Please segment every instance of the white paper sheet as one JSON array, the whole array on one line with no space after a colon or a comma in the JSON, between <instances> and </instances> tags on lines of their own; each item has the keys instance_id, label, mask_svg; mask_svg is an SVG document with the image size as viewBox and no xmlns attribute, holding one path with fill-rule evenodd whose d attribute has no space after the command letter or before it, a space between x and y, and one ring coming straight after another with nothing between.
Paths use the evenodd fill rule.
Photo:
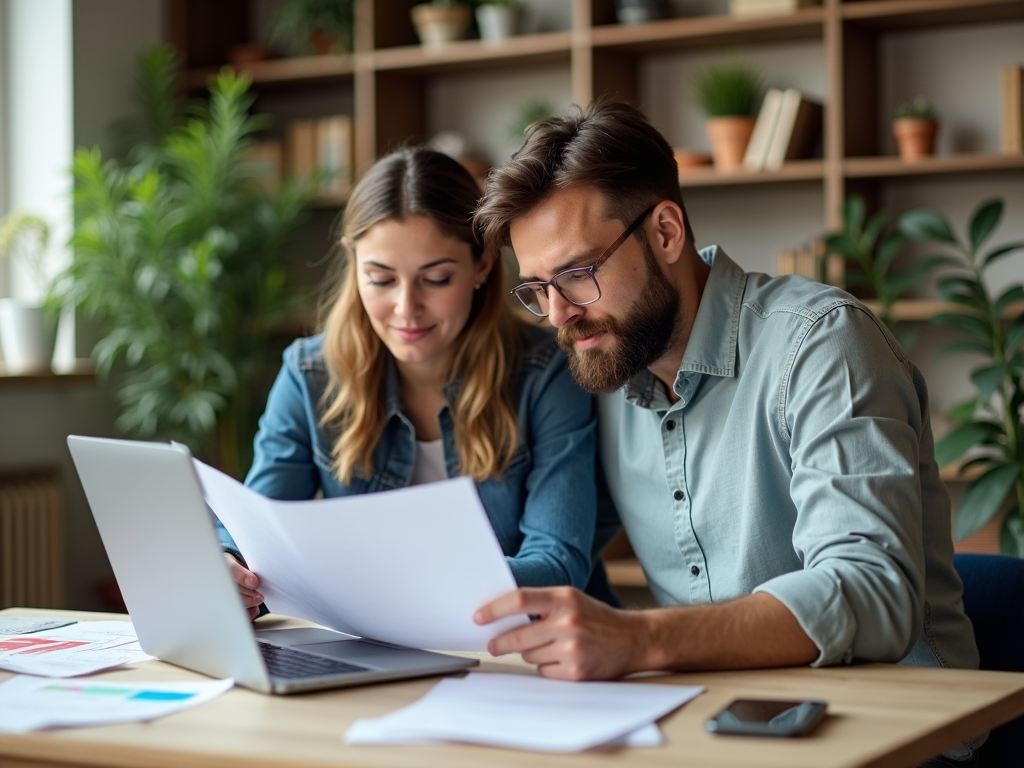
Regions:
<instances>
[{"instance_id":1,"label":"white paper sheet","mask_svg":"<svg viewBox=\"0 0 1024 768\"><path fill-rule=\"evenodd\" d=\"M209 466L194 461L207 501L234 539L251 570L260 577L260 589L271 612L302 618L353 635L405 646L443 650L481 651L491 637L527 622L526 616L513 617L482 628L471 621L473 613L482 605L517 588L471 479L462 478L386 492L311 501L278 501L265 498Z\"/></svg>"},{"instance_id":2,"label":"white paper sheet","mask_svg":"<svg viewBox=\"0 0 1024 768\"><path fill-rule=\"evenodd\" d=\"M233 680L224 680L189 682L132 683L84 679L72 681L50 678L17 676L0 685L0 732L20 733L47 728L96 725L150 720L201 704L222 694L232 687Z\"/></svg>"},{"instance_id":3,"label":"white paper sheet","mask_svg":"<svg viewBox=\"0 0 1024 768\"><path fill-rule=\"evenodd\" d=\"M637 743L651 746L652 734L645 727L702 693L703 687L616 682L564 682L527 675L473 673L462 679L444 679L419 701L383 717L357 720L344 735L347 744L424 743L454 741L546 752L575 752L599 746Z\"/></svg>"},{"instance_id":4,"label":"white paper sheet","mask_svg":"<svg viewBox=\"0 0 1024 768\"><path fill-rule=\"evenodd\" d=\"M42 617L32 617L0 616L0 635L20 635L55 629L74 624L76 620L46 618Z\"/></svg>"},{"instance_id":5,"label":"white paper sheet","mask_svg":"<svg viewBox=\"0 0 1024 768\"><path fill-rule=\"evenodd\" d=\"M0 668L19 673L57 677L68 677L93 673L123 664L149 660L153 658L140 649L132 623L128 621L85 621L57 629L24 635L0 637Z\"/></svg>"}]
</instances>

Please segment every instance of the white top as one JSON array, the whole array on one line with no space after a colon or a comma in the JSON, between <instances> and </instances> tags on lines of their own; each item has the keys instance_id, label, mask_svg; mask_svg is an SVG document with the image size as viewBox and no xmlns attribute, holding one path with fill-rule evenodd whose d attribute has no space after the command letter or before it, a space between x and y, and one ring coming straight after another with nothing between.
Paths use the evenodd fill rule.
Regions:
<instances>
[{"instance_id":1,"label":"white top","mask_svg":"<svg viewBox=\"0 0 1024 768\"><path fill-rule=\"evenodd\" d=\"M417 450L410 485L417 485L435 482L447 479L444 451L442 439L425 442L416 440Z\"/></svg>"}]
</instances>

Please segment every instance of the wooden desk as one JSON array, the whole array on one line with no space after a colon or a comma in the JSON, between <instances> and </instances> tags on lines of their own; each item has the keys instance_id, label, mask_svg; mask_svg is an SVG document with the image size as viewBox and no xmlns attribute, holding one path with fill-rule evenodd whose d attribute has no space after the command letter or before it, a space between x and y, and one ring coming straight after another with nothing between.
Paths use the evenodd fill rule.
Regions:
<instances>
[{"instance_id":1,"label":"wooden desk","mask_svg":"<svg viewBox=\"0 0 1024 768\"><path fill-rule=\"evenodd\" d=\"M148 766L229 767L312 766L451 768L461 766L571 768L575 766L699 766L703 768L837 768L910 766L968 737L1024 713L1024 674L910 668L874 664L854 667L690 674L653 677L648 681L706 685L706 692L660 722L668 744L656 749L605 750L562 756L462 745L380 747L343 745L340 737L356 718L382 715L418 699L437 682L435 678L292 696L268 696L237 688L210 703L153 722L0 736L0 767L39 768L46 766ZM704 721L729 701L740 696L826 699L830 715L811 738L791 740L712 736L704 730ZM156 661L104 674L103 679L147 681L202 679L185 670ZM516 659L487 659L481 670L530 673L533 668ZM65 612L81 620L119 618L124 616ZM38 615L56 612L11 608L10 614ZM293 624L289 620L263 619L269 627Z\"/></svg>"}]
</instances>

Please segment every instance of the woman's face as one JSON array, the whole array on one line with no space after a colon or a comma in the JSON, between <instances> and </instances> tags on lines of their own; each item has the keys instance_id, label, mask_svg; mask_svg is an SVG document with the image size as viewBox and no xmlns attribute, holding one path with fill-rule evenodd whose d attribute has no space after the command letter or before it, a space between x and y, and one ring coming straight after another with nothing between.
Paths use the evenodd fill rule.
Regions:
<instances>
[{"instance_id":1,"label":"woman's face","mask_svg":"<svg viewBox=\"0 0 1024 768\"><path fill-rule=\"evenodd\" d=\"M359 294L373 328L401 366L420 365L437 373L444 372L454 350L453 344L469 318L475 288L485 281L491 265L487 256L474 263L470 244L442 233L427 217L411 216L403 220L386 220L376 224L354 243Z\"/></svg>"}]
</instances>

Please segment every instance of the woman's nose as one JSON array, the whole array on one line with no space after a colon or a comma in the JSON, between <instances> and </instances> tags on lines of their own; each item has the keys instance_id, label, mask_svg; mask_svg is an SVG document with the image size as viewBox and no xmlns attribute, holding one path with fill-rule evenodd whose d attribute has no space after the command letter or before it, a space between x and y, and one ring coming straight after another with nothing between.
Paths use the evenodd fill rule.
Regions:
<instances>
[{"instance_id":1,"label":"woman's nose","mask_svg":"<svg viewBox=\"0 0 1024 768\"><path fill-rule=\"evenodd\" d=\"M406 284L398 287L398 295L396 299L395 314L401 317L413 318L419 314L421 306L417 289L414 284Z\"/></svg>"}]
</instances>

